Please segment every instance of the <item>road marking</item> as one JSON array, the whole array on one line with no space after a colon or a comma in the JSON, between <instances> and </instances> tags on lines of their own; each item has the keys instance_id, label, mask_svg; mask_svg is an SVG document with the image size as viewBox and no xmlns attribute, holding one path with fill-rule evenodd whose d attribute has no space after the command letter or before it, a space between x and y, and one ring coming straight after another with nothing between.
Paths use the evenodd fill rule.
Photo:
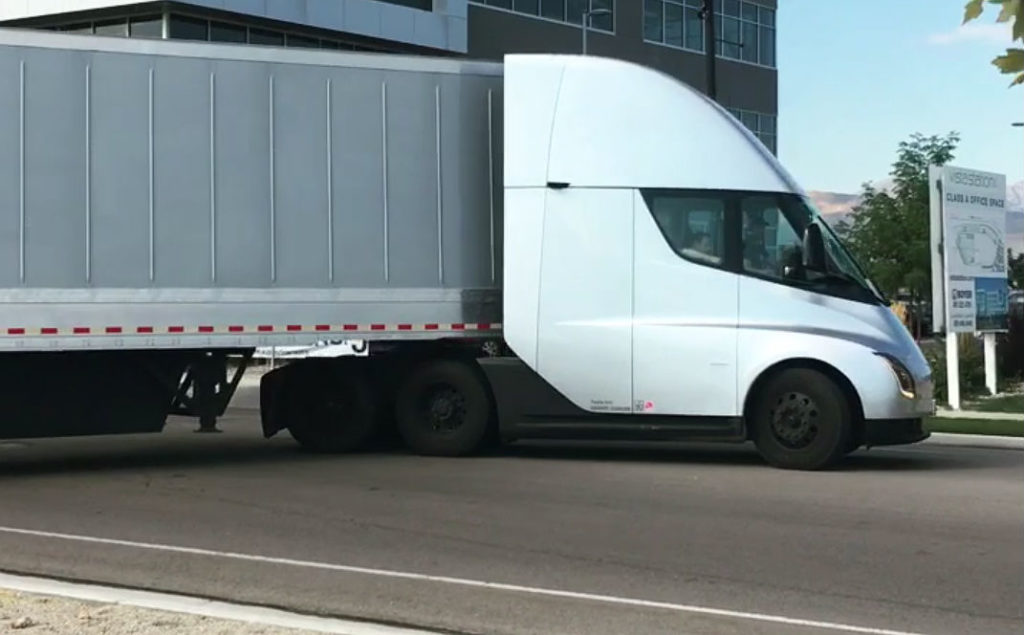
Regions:
<instances>
[{"instance_id":1,"label":"road marking","mask_svg":"<svg viewBox=\"0 0 1024 635\"><path fill-rule=\"evenodd\" d=\"M429 582L550 597L588 601L615 605L657 609L686 613L821 629L831 631L872 635L921 635L913 632L885 629L759 613L607 595L444 576L259 555L174 545L133 541L82 535L0 526L0 534L19 535L164 552L203 556L250 562L417 581Z\"/></svg>"},{"instance_id":2,"label":"road marking","mask_svg":"<svg viewBox=\"0 0 1024 635\"><path fill-rule=\"evenodd\" d=\"M429 631L395 627L355 621L306 615L262 607L244 605L187 596L119 588L93 584L75 583L30 576L13 575L0 572L0 588L30 594L67 598L75 600L136 607L173 613L187 614L264 626L349 635L429 635Z\"/></svg>"}]
</instances>

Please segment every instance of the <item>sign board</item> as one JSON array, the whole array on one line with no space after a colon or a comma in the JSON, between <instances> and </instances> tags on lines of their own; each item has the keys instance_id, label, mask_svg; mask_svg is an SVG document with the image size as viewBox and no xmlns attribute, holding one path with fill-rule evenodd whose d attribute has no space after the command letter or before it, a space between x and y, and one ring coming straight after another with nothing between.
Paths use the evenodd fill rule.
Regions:
<instances>
[{"instance_id":1,"label":"sign board","mask_svg":"<svg viewBox=\"0 0 1024 635\"><path fill-rule=\"evenodd\" d=\"M933 288L933 329L937 332L1004 332L1008 327L1009 297L1006 234L1006 180L1004 175L983 172L951 166L933 167L929 169L931 193L931 225Z\"/></svg>"}]
</instances>

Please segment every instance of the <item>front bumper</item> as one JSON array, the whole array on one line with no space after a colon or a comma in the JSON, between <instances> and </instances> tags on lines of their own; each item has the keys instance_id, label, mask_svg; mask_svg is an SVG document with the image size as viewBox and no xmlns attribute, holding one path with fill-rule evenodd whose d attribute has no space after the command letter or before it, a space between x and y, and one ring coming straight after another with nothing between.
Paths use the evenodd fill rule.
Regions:
<instances>
[{"instance_id":1,"label":"front bumper","mask_svg":"<svg viewBox=\"0 0 1024 635\"><path fill-rule=\"evenodd\" d=\"M930 433L924 430L923 418L868 420L864 421L864 447L873 447L916 443L929 437Z\"/></svg>"}]
</instances>

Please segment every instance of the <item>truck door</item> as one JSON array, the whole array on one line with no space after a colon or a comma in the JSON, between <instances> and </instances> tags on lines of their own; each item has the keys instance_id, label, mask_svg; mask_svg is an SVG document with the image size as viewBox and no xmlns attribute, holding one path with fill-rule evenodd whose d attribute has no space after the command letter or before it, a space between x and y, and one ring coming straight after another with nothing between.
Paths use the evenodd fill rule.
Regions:
<instances>
[{"instance_id":1,"label":"truck door","mask_svg":"<svg viewBox=\"0 0 1024 635\"><path fill-rule=\"evenodd\" d=\"M633 190L568 188L547 190L544 214L537 322L537 353L535 370L578 407L594 413L629 414L632 410L632 332Z\"/></svg>"},{"instance_id":2,"label":"truck door","mask_svg":"<svg viewBox=\"0 0 1024 635\"><path fill-rule=\"evenodd\" d=\"M715 190L635 190L634 242L633 374L635 413L718 417L737 416L736 372L739 276L724 269L734 257L727 227L735 226L729 197Z\"/></svg>"}]
</instances>

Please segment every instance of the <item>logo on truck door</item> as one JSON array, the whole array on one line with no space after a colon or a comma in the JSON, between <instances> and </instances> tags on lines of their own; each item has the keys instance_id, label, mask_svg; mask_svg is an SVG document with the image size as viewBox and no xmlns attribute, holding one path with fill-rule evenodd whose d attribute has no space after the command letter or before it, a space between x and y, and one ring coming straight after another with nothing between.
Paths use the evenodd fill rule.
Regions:
<instances>
[{"instance_id":1,"label":"logo on truck door","mask_svg":"<svg viewBox=\"0 0 1024 635\"><path fill-rule=\"evenodd\" d=\"M634 412L653 412L654 408L654 403L650 401L640 400L634 400Z\"/></svg>"}]
</instances>

